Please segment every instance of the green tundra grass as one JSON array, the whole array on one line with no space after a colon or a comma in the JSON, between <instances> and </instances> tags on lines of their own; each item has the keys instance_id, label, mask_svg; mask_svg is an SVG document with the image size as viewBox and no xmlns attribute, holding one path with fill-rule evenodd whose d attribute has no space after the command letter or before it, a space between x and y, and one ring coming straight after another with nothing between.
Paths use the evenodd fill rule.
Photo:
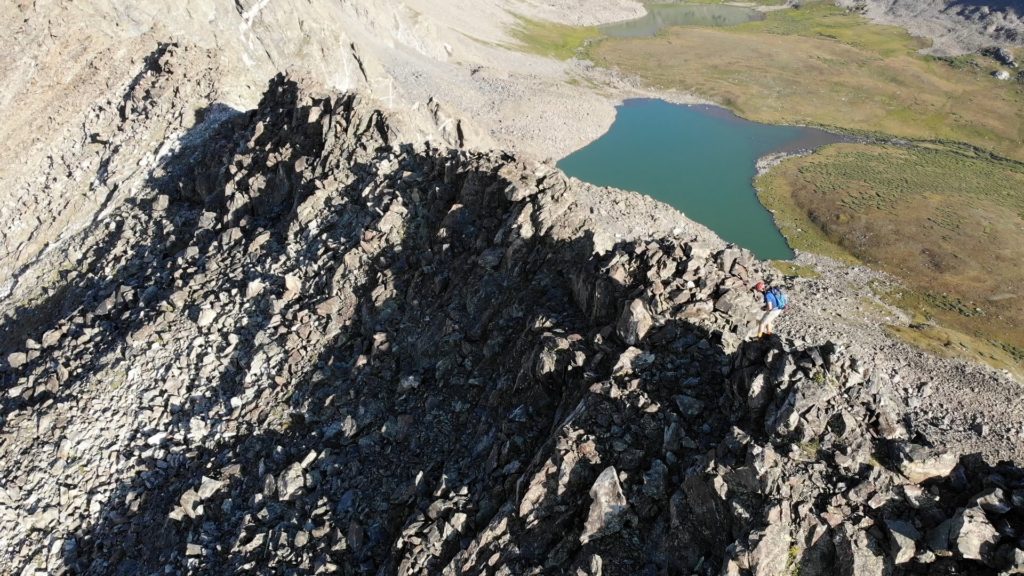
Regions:
<instances>
[{"instance_id":1,"label":"green tundra grass","mask_svg":"<svg viewBox=\"0 0 1024 576\"><path fill-rule=\"evenodd\" d=\"M871 24L858 15L848 14L828 2L767 13L765 20L726 28L676 27L654 37L605 39L587 48L587 53L597 64L639 77L650 86L687 91L720 103L748 119L770 123L823 125L864 133L893 135L913 139L965 142L1009 157L1024 160L1024 130L1022 126L1024 92L1016 82L1000 81L990 76L997 64L983 57L953 65L948 61L916 53L926 45L897 28Z\"/></svg>"},{"instance_id":2,"label":"green tundra grass","mask_svg":"<svg viewBox=\"0 0 1024 576\"><path fill-rule=\"evenodd\" d=\"M833 145L812 156L790 159L757 181L761 200L776 213L777 222L796 249L857 259L901 278L910 289L884 294L887 300L915 315L915 330L901 329L894 332L918 344L938 342L949 353L964 351L1002 367L1024 366L1024 266L1024 165L1015 161L994 159L961 147L935 148L855 144Z\"/></svg>"},{"instance_id":3,"label":"green tundra grass","mask_svg":"<svg viewBox=\"0 0 1024 576\"><path fill-rule=\"evenodd\" d=\"M600 33L596 27L576 27L556 23L540 21L517 16L517 23L511 31L512 36L519 42L519 48L528 52L561 60L567 60L579 54L587 43L600 37Z\"/></svg>"}]
</instances>

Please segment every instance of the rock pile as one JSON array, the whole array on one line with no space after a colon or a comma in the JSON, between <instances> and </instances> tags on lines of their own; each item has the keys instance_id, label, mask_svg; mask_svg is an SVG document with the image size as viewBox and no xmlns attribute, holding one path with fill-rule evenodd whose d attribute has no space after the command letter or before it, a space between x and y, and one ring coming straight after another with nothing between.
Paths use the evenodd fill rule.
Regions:
<instances>
[{"instance_id":1,"label":"rock pile","mask_svg":"<svg viewBox=\"0 0 1024 576\"><path fill-rule=\"evenodd\" d=\"M651 217L641 200L569 180L550 166L502 153L439 149L412 141L408 127L355 94L318 94L279 76L257 109L219 123L163 159L140 194L81 235L84 266L47 301L20 303L31 316L52 322L22 327L26 337L4 342L0 442L0 572L25 574L343 573L428 574L972 574L1024 571L1024 472L1009 464L992 465L937 447L890 396L890 378L847 354L840 344L750 339L760 307L748 288L765 270L748 252L724 245L695 228L615 240L607 230Z\"/></svg>"},{"instance_id":2,"label":"rock pile","mask_svg":"<svg viewBox=\"0 0 1024 576\"><path fill-rule=\"evenodd\" d=\"M1004 47L989 47L982 50L981 53L994 59L999 63L1012 68L1017 68L1017 63L1013 54L1011 51Z\"/></svg>"}]
</instances>

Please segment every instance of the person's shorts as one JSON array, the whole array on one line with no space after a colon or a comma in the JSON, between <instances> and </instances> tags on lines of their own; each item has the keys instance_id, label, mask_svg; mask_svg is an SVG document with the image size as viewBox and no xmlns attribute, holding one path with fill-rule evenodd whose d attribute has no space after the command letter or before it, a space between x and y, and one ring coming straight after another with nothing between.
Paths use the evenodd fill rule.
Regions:
<instances>
[{"instance_id":1,"label":"person's shorts","mask_svg":"<svg viewBox=\"0 0 1024 576\"><path fill-rule=\"evenodd\" d=\"M781 313L783 309L771 309L773 310L766 311L762 317L760 324L763 327L768 325L776 319Z\"/></svg>"}]
</instances>

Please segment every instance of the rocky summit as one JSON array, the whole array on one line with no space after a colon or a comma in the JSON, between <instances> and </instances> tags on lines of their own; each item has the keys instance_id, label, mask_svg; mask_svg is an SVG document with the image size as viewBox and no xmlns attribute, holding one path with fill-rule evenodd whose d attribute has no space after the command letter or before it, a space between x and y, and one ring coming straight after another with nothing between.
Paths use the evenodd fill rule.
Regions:
<instances>
[{"instance_id":1,"label":"rocky summit","mask_svg":"<svg viewBox=\"0 0 1024 576\"><path fill-rule=\"evenodd\" d=\"M767 266L647 198L569 180L553 167L500 152L472 152L419 141L413 120L384 112L373 100L354 93L331 93L279 75L256 110L209 109L176 144L158 155L132 197L72 237L78 266L51 270L60 290L20 301L3 325L0 515L0 572L11 574L376 574L769 575L1012 574L1024 572L1024 470L963 453L918 427L886 371L852 356L842 342L804 343L785 338L754 339L759 306L749 289ZM174 101L150 92L123 112L128 123ZM158 85L174 66L162 64L147 82Z\"/></svg>"}]
</instances>

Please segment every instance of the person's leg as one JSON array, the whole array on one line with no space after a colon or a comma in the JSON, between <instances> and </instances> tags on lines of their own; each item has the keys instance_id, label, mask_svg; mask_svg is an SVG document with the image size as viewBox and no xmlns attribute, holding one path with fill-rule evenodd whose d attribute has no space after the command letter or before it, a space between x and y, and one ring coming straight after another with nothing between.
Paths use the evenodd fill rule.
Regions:
<instances>
[{"instance_id":1,"label":"person's leg","mask_svg":"<svg viewBox=\"0 0 1024 576\"><path fill-rule=\"evenodd\" d=\"M771 335L773 329L772 325L774 321L781 313L782 309L774 309L769 311L765 314L763 322L765 329L766 335Z\"/></svg>"},{"instance_id":2,"label":"person's leg","mask_svg":"<svg viewBox=\"0 0 1024 576\"><path fill-rule=\"evenodd\" d=\"M758 328L758 338L763 337L766 333L770 333L770 322L774 317L772 314L777 311L773 310L764 312L762 316Z\"/></svg>"}]
</instances>

